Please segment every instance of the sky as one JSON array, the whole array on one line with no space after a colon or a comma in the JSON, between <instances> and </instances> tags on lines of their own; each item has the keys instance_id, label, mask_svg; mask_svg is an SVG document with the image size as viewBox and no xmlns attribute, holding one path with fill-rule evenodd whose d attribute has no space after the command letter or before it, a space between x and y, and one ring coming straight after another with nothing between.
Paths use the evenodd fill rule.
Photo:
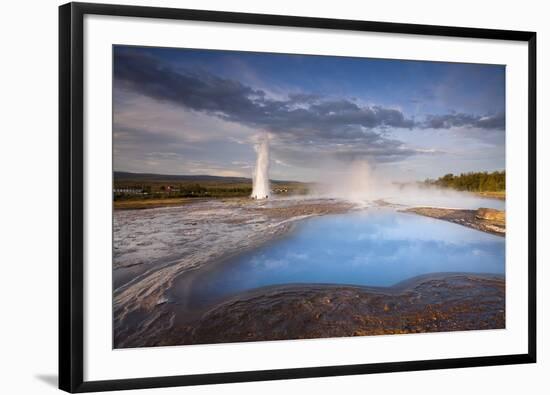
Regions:
<instances>
[{"instance_id":1,"label":"sky","mask_svg":"<svg viewBox=\"0 0 550 395\"><path fill-rule=\"evenodd\" d=\"M370 169L380 175L396 181L412 181L438 177L448 173L503 170L505 166L505 66L400 60L168 48L115 46L113 70L113 152L115 170L146 173L233 176L251 177L256 159L255 146L259 140L269 138L271 164L269 178L283 180L316 181L337 176L358 163L367 163Z\"/></svg>"}]
</instances>

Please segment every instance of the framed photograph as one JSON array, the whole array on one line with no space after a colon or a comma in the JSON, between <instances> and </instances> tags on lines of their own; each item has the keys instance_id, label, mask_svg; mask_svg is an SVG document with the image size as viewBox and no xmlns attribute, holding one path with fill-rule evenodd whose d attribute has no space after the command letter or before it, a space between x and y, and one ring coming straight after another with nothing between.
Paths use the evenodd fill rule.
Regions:
<instances>
[{"instance_id":1,"label":"framed photograph","mask_svg":"<svg viewBox=\"0 0 550 395\"><path fill-rule=\"evenodd\" d=\"M59 8L59 130L60 136L59 387L70 392L82 392L527 363L536 362L536 33L530 32L98 4L70 3Z\"/></svg>"}]
</instances>

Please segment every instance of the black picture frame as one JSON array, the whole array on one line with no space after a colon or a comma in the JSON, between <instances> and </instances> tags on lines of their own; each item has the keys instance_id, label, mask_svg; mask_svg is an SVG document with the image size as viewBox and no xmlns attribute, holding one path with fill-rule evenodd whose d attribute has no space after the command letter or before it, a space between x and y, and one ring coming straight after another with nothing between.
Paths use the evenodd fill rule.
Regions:
<instances>
[{"instance_id":1,"label":"black picture frame","mask_svg":"<svg viewBox=\"0 0 550 395\"><path fill-rule=\"evenodd\" d=\"M178 386L347 375L516 364L536 362L536 33L532 32L362 21L228 12L83 3L69 3L59 7L59 388L69 392L84 392ZM84 283L83 260L83 237L85 225L83 215L83 157L84 147L83 124L83 46L84 42L83 19L86 14L246 24L375 32L528 42L528 274L528 352L523 354L364 364L237 372L93 381L84 381L83 320L83 287Z\"/></svg>"}]
</instances>

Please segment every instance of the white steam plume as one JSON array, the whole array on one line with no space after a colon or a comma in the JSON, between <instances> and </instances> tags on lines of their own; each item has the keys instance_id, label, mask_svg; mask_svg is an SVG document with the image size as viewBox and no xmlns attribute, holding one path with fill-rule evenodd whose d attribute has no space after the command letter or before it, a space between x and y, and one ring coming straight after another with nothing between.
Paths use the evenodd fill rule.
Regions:
<instances>
[{"instance_id":1,"label":"white steam plume","mask_svg":"<svg viewBox=\"0 0 550 395\"><path fill-rule=\"evenodd\" d=\"M254 175L253 176L253 189L251 197L257 199L264 199L268 198L270 194L269 179L269 138L267 134L260 138L259 142L256 144L255 149L257 153L257 158Z\"/></svg>"}]
</instances>

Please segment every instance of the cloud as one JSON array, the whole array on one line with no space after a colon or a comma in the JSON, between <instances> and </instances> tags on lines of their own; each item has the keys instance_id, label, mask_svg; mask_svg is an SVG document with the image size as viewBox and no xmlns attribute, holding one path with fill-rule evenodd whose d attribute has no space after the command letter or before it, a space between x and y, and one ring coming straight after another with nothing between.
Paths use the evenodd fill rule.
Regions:
<instances>
[{"instance_id":1,"label":"cloud","mask_svg":"<svg viewBox=\"0 0 550 395\"><path fill-rule=\"evenodd\" d=\"M262 90L247 86L237 81L221 78L205 72L193 72L174 68L157 58L141 53L118 49L115 53L114 75L117 86L135 91L158 100L180 105L192 110L215 116L224 120L266 130L275 134L292 134L302 140L310 138L336 140L363 139L366 129L381 128L410 128L414 126L414 122L406 117L400 110L378 106L360 106L347 99L331 100L318 95L295 93L282 100L273 99Z\"/></svg>"},{"instance_id":2,"label":"cloud","mask_svg":"<svg viewBox=\"0 0 550 395\"><path fill-rule=\"evenodd\" d=\"M289 141L284 140L272 141L271 146L273 154L278 160L288 165L306 168L317 168L321 163L325 164L334 162L349 163L366 160L372 163L388 163L401 161L415 155L433 155L441 153L435 150L425 150L412 148L407 146L399 140L381 137L373 133L369 133L367 138L360 141L334 144L330 143L300 144L293 144Z\"/></svg>"},{"instance_id":3,"label":"cloud","mask_svg":"<svg viewBox=\"0 0 550 395\"><path fill-rule=\"evenodd\" d=\"M502 113L484 116L460 113L450 113L452 114L438 115L427 115L425 121L418 125L423 128L438 129L447 129L461 127L473 128L491 130L504 130L505 126L505 115Z\"/></svg>"},{"instance_id":4,"label":"cloud","mask_svg":"<svg viewBox=\"0 0 550 395\"><path fill-rule=\"evenodd\" d=\"M424 157L442 154L440 150L419 146L430 143L431 137L409 139L396 134L405 134L414 129L419 133L431 133L431 129L445 131L492 144L501 144L505 122L504 114L488 115L484 116L453 112L441 115L427 115L416 121L397 108L373 104L364 104L356 100L303 92L273 95L265 87L259 88L209 73L172 65L169 61L133 49L117 47L114 54L114 79L115 99L114 127L116 148L126 155L117 157L118 163L131 163L134 168L139 165L139 158L154 152L154 160L172 172L213 171L220 172L225 162L231 171L247 173L248 166L234 161L235 156L252 163L254 153L249 149L251 134L266 130L276 137L273 142L274 161L281 166L294 169L313 167L325 160L330 161L351 162L365 159L375 163L399 162L411 157ZM209 156L215 164L182 163L184 159L175 157L174 153L195 159ZM424 100L425 95L420 94L411 101ZM228 143L233 151L225 157Z\"/></svg>"}]
</instances>

